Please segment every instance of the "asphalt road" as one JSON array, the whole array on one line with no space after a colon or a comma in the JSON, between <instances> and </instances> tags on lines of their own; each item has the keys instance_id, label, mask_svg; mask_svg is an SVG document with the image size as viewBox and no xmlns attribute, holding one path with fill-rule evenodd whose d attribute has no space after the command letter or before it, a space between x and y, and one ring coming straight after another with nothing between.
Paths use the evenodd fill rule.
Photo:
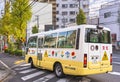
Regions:
<instances>
[{"instance_id":1,"label":"asphalt road","mask_svg":"<svg viewBox=\"0 0 120 82\"><path fill-rule=\"evenodd\" d=\"M120 55L118 52L117 54L113 54L113 72L112 72L105 74L90 75L84 78L85 77L80 77L70 76L66 75L65 78L61 78L61 79L56 77L53 72L45 70L43 70L35 68L31 69L29 64L23 64L16 67L13 66L15 65L14 62L16 61L21 59L21 58L14 56L12 56L0 54L0 59L9 66L11 67L15 67L11 69L14 70L16 72L15 76L14 76L7 81L8 82L81 82L81 80L83 80L82 82L120 82Z\"/></svg>"}]
</instances>

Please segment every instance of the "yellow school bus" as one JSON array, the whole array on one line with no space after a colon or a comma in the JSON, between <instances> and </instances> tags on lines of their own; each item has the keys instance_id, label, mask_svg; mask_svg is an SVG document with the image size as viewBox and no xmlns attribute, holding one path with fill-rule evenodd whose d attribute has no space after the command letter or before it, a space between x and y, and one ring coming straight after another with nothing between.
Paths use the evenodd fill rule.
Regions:
<instances>
[{"instance_id":1,"label":"yellow school bus","mask_svg":"<svg viewBox=\"0 0 120 82\"><path fill-rule=\"evenodd\" d=\"M94 25L81 25L77 26L74 26L66 28L63 28L55 30L44 32L39 33L31 35L28 41L26 51L25 59L27 63L31 63L31 67L38 67L42 69L46 69L49 70L54 71L57 77L63 77L64 74L75 75L79 75L81 76L93 74L106 73L110 71L112 71L112 49L111 38L110 29L107 28Z\"/></svg>"}]
</instances>

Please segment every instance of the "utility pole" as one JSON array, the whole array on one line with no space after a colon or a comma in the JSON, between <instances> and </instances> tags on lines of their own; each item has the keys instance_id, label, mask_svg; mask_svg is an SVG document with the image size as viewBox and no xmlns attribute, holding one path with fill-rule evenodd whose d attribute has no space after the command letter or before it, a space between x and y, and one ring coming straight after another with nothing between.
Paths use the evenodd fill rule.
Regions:
<instances>
[{"instance_id":1,"label":"utility pole","mask_svg":"<svg viewBox=\"0 0 120 82\"><path fill-rule=\"evenodd\" d=\"M80 7L81 5L80 0L78 0L79 4L79 14L80 12Z\"/></svg>"},{"instance_id":2,"label":"utility pole","mask_svg":"<svg viewBox=\"0 0 120 82\"><path fill-rule=\"evenodd\" d=\"M38 29L39 27L39 15L35 15L36 16L37 24Z\"/></svg>"}]
</instances>

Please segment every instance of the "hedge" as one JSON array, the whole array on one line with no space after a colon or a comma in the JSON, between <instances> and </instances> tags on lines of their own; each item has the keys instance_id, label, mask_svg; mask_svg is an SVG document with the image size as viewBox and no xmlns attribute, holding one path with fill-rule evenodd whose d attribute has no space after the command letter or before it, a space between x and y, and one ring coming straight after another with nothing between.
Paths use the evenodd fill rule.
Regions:
<instances>
[{"instance_id":1,"label":"hedge","mask_svg":"<svg viewBox=\"0 0 120 82\"><path fill-rule=\"evenodd\" d=\"M18 56L22 56L23 52L22 50L17 50L19 49L14 50L10 49L5 49L5 53L7 53Z\"/></svg>"}]
</instances>

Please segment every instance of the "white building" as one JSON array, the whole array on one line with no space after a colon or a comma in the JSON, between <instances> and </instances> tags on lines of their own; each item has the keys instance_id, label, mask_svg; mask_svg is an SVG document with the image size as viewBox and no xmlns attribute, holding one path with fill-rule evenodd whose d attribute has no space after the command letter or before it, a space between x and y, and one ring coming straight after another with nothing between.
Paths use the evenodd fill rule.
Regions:
<instances>
[{"instance_id":1,"label":"white building","mask_svg":"<svg viewBox=\"0 0 120 82\"><path fill-rule=\"evenodd\" d=\"M100 25L107 27L111 29L111 31L113 38L113 42L116 41L120 41L120 1L112 1L114 2L110 2L101 6L103 7L100 9L100 20L99 18ZM119 23L118 21L119 19Z\"/></svg>"},{"instance_id":2,"label":"white building","mask_svg":"<svg viewBox=\"0 0 120 82\"><path fill-rule=\"evenodd\" d=\"M99 9L101 8L101 4L102 5L109 2L114 1L112 0L90 0L89 3L89 17L92 18L99 17ZM116 1L117 0L115 0L115 1Z\"/></svg>"},{"instance_id":3,"label":"white building","mask_svg":"<svg viewBox=\"0 0 120 82\"><path fill-rule=\"evenodd\" d=\"M56 26L57 24L58 28L62 28L66 27L70 25L76 25L76 17L79 11L79 0L56 0L56 6L57 4L56 11ZM89 9L89 0L80 0L80 4L81 2L80 6L81 10L82 8L85 13L86 15L86 17L88 17Z\"/></svg>"},{"instance_id":4,"label":"white building","mask_svg":"<svg viewBox=\"0 0 120 82\"><path fill-rule=\"evenodd\" d=\"M45 3L35 2L34 1L34 5L32 7L32 17L30 21L28 22L27 29L27 38L29 38L29 37L32 33L32 27L36 26L35 25L39 27L39 32L46 30L45 29L45 25L51 25L52 23L52 4Z\"/></svg>"}]
</instances>

